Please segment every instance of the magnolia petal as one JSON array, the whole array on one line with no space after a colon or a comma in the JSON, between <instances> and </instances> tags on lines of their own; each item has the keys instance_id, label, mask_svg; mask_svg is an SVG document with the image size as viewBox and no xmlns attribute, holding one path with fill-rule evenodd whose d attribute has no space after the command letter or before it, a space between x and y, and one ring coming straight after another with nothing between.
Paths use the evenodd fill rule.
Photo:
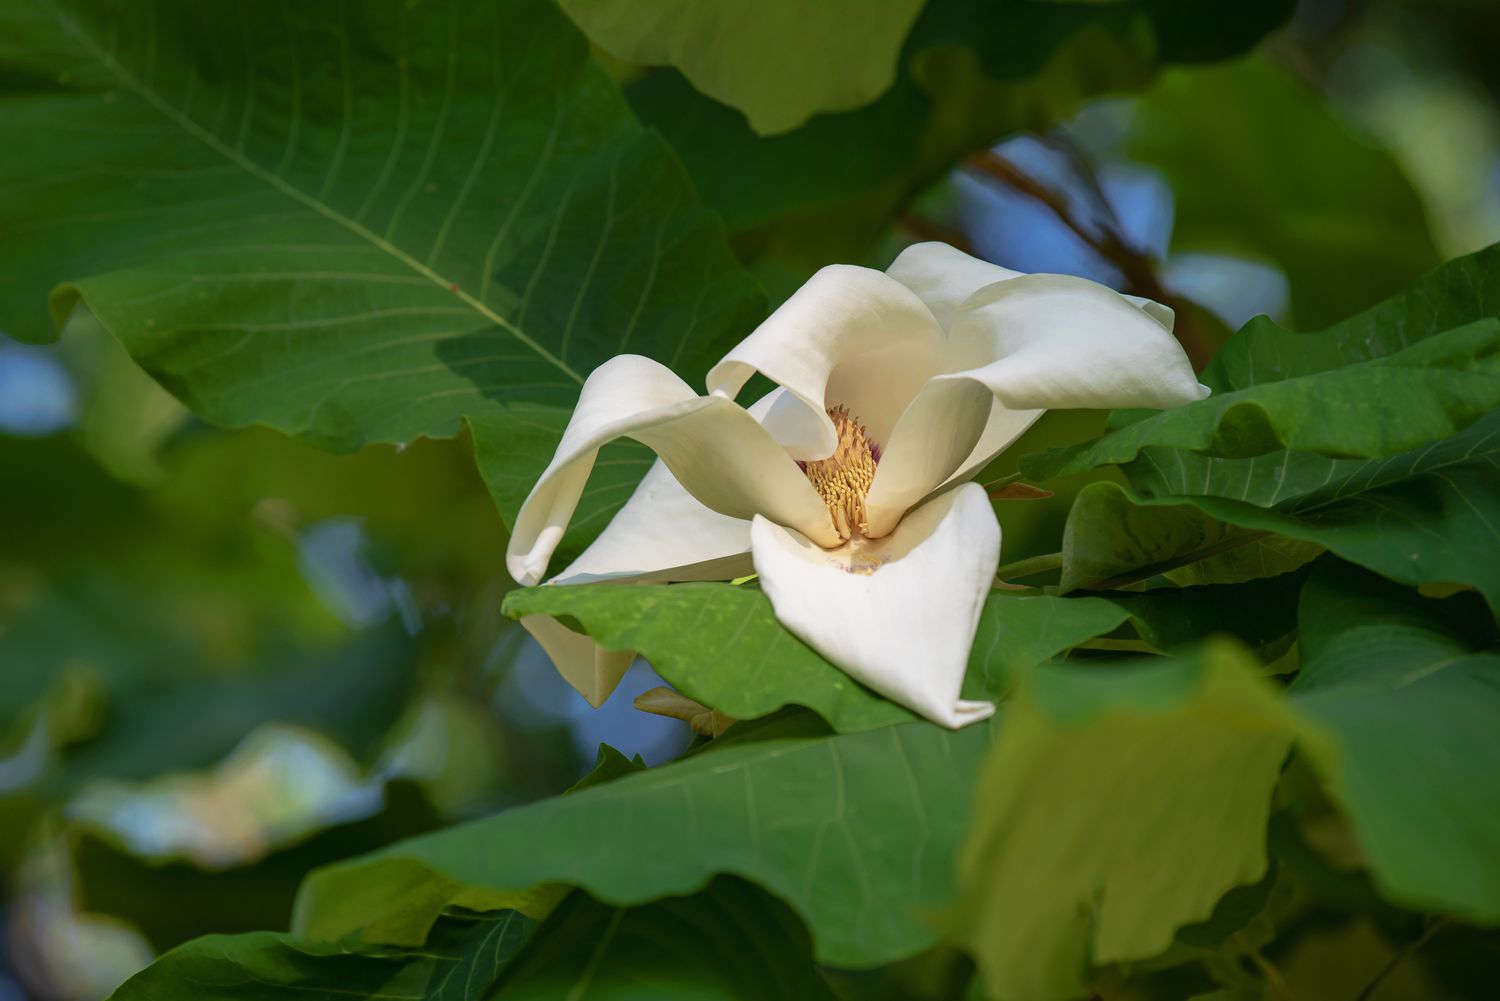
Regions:
<instances>
[{"instance_id":1,"label":"magnolia petal","mask_svg":"<svg viewBox=\"0 0 1500 1001\"><path fill-rule=\"evenodd\" d=\"M1040 409L1022 410L1010 410L997 400L992 400L985 428L972 451L959 467L941 486L946 487L956 483L966 482L996 458L1046 412Z\"/></svg>"},{"instance_id":2,"label":"magnolia petal","mask_svg":"<svg viewBox=\"0 0 1500 1001\"><path fill-rule=\"evenodd\" d=\"M967 377L986 383L1003 406L1013 410L1078 408L1171 407L1202 399L1210 391L1198 383L1186 354L1160 320L1107 287L1081 278L1057 275L1026 275L987 286L967 299L956 316L950 333L944 378Z\"/></svg>"},{"instance_id":3,"label":"magnolia petal","mask_svg":"<svg viewBox=\"0 0 1500 1001\"><path fill-rule=\"evenodd\" d=\"M630 437L655 450L682 488L707 508L732 518L749 519L758 513L792 526L829 546L839 543L825 505L787 453L747 411L722 396L699 397L668 368L641 356L623 355L609 360L590 375L552 461L539 479L518 514L507 550L507 568L519 583L532 585L543 578L548 560L565 532L601 445L620 437Z\"/></svg>"},{"instance_id":4,"label":"magnolia petal","mask_svg":"<svg viewBox=\"0 0 1500 1001\"><path fill-rule=\"evenodd\" d=\"M969 483L939 496L908 514L890 536L826 551L799 533L757 516L752 526L752 551L762 587L782 624L832 663L877 692L935 722L954 729L992 714L994 704L959 699L974 633L999 559L1000 530L983 488Z\"/></svg>"},{"instance_id":5,"label":"magnolia petal","mask_svg":"<svg viewBox=\"0 0 1500 1001\"><path fill-rule=\"evenodd\" d=\"M943 336L930 311L910 289L879 271L847 265L831 265L818 272L710 371L706 385L712 394L732 399L757 370L789 391L778 403L766 421L795 459L820 459L832 454L838 439L825 411L841 404L862 421L875 441L884 442L903 409L937 368Z\"/></svg>"},{"instance_id":6,"label":"magnolia petal","mask_svg":"<svg viewBox=\"0 0 1500 1001\"><path fill-rule=\"evenodd\" d=\"M657 460L605 529L578 558L550 582L557 584L576 584L612 580L617 581L662 582L729 579L753 572L750 551L750 521L712 512L686 491L661 460Z\"/></svg>"},{"instance_id":7,"label":"magnolia petal","mask_svg":"<svg viewBox=\"0 0 1500 1001\"><path fill-rule=\"evenodd\" d=\"M531 615L520 618L520 624L545 650L564 679L594 707L599 707L615 689L635 658L634 651L616 651L602 648L591 637L572 631L550 615Z\"/></svg>"},{"instance_id":8,"label":"magnolia petal","mask_svg":"<svg viewBox=\"0 0 1500 1001\"><path fill-rule=\"evenodd\" d=\"M1023 274L979 259L942 242L924 242L909 247L902 251L885 272L916 293L929 308L943 329L949 329L959 308L974 292L989 285L1017 277Z\"/></svg>"},{"instance_id":9,"label":"magnolia petal","mask_svg":"<svg viewBox=\"0 0 1500 1001\"><path fill-rule=\"evenodd\" d=\"M993 398L987 386L969 379L929 381L900 418L882 454L866 498L867 536L880 539L892 531L908 509L914 507L957 471L974 450L986 426Z\"/></svg>"}]
</instances>

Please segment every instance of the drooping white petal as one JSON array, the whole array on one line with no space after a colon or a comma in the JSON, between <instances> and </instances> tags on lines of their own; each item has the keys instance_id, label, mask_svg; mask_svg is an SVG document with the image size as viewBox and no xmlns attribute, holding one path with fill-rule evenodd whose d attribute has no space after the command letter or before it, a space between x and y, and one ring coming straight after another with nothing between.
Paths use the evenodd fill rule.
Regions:
<instances>
[{"instance_id":1,"label":"drooping white petal","mask_svg":"<svg viewBox=\"0 0 1500 1001\"><path fill-rule=\"evenodd\" d=\"M1160 320L1107 287L1081 278L1057 275L1026 275L990 285L973 294L959 309L950 332L944 372L983 381L1003 405L1012 410L1080 408L1171 407L1201 399L1210 392L1197 381L1187 355Z\"/></svg>"},{"instance_id":2,"label":"drooping white petal","mask_svg":"<svg viewBox=\"0 0 1500 1001\"><path fill-rule=\"evenodd\" d=\"M590 637L570 630L551 615L524 616L519 622L544 649L565 680L597 709L615 689L634 659L634 652L608 650L600 646Z\"/></svg>"},{"instance_id":3,"label":"drooping white petal","mask_svg":"<svg viewBox=\"0 0 1500 1001\"><path fill-rule=\"evenodd\" d=\"M656 451L679 484L706 508L742 520L761 513L831 546L839 542L823 502L784 450L747 411L721 396L699 397L668 368L642 356L624 355L611 359L590 375L552 461L524 503L513 528L507 551L507 566L514 580L529 585L543 579L549 558L565 532L601 445L620 437L632 437Z\"/></svg>"},{"instance_id":4,"label":"drooping white petal","mask_svg":"<svg viewBox=\"0 0 1500 1001\"><path fill-rule=\"evenodd\" d=\"M710 393L733 398L756 370L786 389L790 396L779 401L768 422L793 457L818 460L832 454L838 439L825 410L842 404L864 424L873 439L883 443L901 412L927 379L937 371L943 336L928 307L908 288L880 271L845 265L825 266L710 371L707 382Z\"/></svg>"},{"instance_id":5,"label":"drooping white petal","mask_svg":"<svg viewBox=\"0 0 1500 1001\"><path fill-rule=\"evenodd\" d=\"M752 551L761 582L779 620L808 645L865 685L935 722L954 729L992 714L992 703L961 700L959 696L977 623L999 560L1000 530L983 488L968 483L939 496L909 513L890 536L826 551L797 532L757 516L752 527Z\"/></svg>"},{"instance_id":6,"label":"drooping white petal","mask_svg":"<svg viewBox=\"0 0 1500 1001\"><path fill-rule=\"evenodd\" d=\"M885 272L916 293L929 308L944 330L950 329L957 310L969 296L981 288L1023 274L979 259L942 242L924 242L909 247L902 251Z\"/></svg>"}]
</instances>

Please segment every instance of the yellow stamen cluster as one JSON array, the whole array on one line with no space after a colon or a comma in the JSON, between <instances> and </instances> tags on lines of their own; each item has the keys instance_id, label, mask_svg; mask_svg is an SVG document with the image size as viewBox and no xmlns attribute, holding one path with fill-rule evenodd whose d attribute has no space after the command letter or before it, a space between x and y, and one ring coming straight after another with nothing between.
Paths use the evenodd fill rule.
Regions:
<instances>
[{"instance_id":1,"label":"yellow stamen cluster","mask_svg":"<svg viewBox=\"0 0 1500 1001\"><path fill-rule=\"evenodd\" d=\"M876 456L866 430L843 406L828 410L838 436L838 443L834 453L825 459L805 462L806 475L826 504L837 532L845 541L868 527L865 498L876 471Z\"/></svg>"}]
</instances>

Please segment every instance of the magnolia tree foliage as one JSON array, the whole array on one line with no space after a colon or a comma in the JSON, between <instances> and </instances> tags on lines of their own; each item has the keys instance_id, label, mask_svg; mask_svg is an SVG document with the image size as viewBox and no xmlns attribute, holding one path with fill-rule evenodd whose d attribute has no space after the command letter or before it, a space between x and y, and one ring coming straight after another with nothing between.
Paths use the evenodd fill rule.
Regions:
<instances>
[{"instance_id":1,"label":"magnolia tree foliage","mask_svg":"<svg viewBox=\"0 0 1500 1001\"><path fill-rule=\"evenodd\" d=\"M1424 996L1494 997L1500 883L1500 249L1438 263L1416 196L1391 158L1354 137L1259 46L1290 15L1287 4L881 2L849 4L460 0L231 4L8 0L0 8L0 328L17 340L61 343L87 392L71 439L5 446L0 612L0 805L20 968L60 997L137 999L484 998L1070 998L1292 997L1298 956L1334 966L1344 995L1372 997L1401 963L1422 964ZM1173 183L1182 241L1239 247L1283 266L1298 324L1261 318L1216 337L1199 310L1127 268L1128 295L1078 277L1017 274L955 248L911 220L920 195L966 157L970 163L998 139L1066 120L1089 98L1147 88L1133 145ZM676 759L650 767L609 747L569 791L556 734L494 726L491 662L530 636L583 699L601 706L639 656L667 683L636 705L686 722L696 736ZM140 820L165 804L207 826L196 843ZM318 559L356 550L362 529L388 548L341 577ZM56 953L65 935L110 961L97 977ZM1320 939L1333 926L1374 939L1353 962ZM281 773L322 783L305 801L263 784Z\"/></svg>"}]
</instances>

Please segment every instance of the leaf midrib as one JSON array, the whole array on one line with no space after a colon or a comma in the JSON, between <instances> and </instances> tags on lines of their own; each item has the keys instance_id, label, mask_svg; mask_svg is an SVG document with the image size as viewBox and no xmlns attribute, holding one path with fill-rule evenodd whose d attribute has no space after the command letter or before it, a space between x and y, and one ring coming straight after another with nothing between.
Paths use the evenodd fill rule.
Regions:
<instances>
[{"instance_id":1,"label":"leaf midrib","mask_svg":"<svg viewBox=\"0 0 1500 1001\"><path fill-rule=\"evenodd\" d=\"M495 326L507 332L581 386L584 380L580 374L514 324L450 280L359 223L297 187L227 144L179 110L122 65L58 7L56 0L47 0L60 26L86 49L88 53L123 84L175 125L248 174L367 242L444 291L449 292Z\"/></svg>"}]
</instances>

